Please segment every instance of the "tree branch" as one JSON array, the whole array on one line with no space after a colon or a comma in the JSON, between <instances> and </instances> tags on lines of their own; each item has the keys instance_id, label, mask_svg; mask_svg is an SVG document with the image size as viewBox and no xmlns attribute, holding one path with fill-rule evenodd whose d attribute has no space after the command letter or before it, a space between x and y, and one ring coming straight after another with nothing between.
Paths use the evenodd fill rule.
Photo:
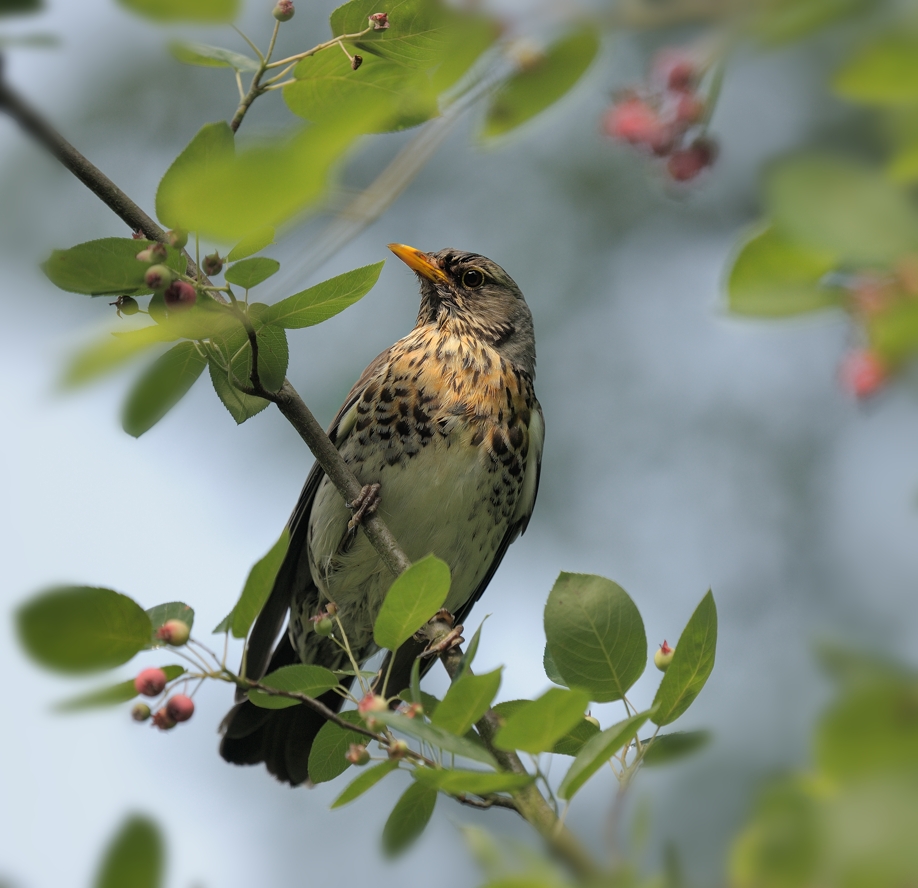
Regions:
<instances>
[{"instance_id":1,"label":"tree branch","mask_svg":"<svg viewBox=\"0 0 918 888\"><path fill-rule=\"evenodd\" d=\"M580 878L584 880L594 878L601 873L601 869L578 840L559 819L537 787L534 783L511 793L517 810L541 835L550 849ZM492 742L501 724L498 714L489 710L476 724L476 728L489 752L494 756L502 770L518 774L529 774L516 753L498 749ZM457 646L443 653L440 658L452 681L456 677L462 657L462 650Z\"/></svg>"}]
</instances>

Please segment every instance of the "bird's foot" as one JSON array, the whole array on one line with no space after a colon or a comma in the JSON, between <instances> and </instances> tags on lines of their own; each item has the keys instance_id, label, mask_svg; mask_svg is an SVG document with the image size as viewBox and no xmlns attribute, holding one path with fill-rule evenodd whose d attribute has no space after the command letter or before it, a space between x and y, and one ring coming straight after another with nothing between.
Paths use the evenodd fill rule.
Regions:
<instances>
[{"instance_id":1,"label":"bird's foot","mask_svg":"<svg viewBox=\"0 0 918 888\"><path fill-rule=\"evenodd\" d=\"M348 533L354 533L363 520L376 512L380 499L380 483L364 485L356 499L346 504L353 513L348 523Z\"/></svg>"},{"instance_id":2,"label":"bird's foot","mask_svg":"<svg viewBox=\"0 0 918 888\"><path fill-rule=\"evenodd\" d=\"M425 658L436 657L449 650L464 643L464 639L461 634L465 628L461 625L455 625L455 618L447 609L441 609L416 635L420 640L427 640L427 646L420 656Z\"/></svg>"}]
</instances>

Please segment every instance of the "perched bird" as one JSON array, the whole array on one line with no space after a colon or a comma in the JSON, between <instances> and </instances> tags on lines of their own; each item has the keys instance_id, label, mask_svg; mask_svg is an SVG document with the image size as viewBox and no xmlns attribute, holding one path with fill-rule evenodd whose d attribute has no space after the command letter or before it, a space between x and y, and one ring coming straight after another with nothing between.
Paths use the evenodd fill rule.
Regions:
<instances>
[{"instance_id":1,"label":"perched bird","mask_svg":"<svg viewBox=\"0 0 918 888\"><path fill-rule=\"evenodd\" d=\"M542 412L534 393L535 353L532 317L520 289L501 267L481 255L449 249L428 253L394 243L389 248L416 273L420 281L421 305L414 329L377 357L363 372L330 426L329 436L362 484L380 484L378 511L411 561L433 553L450 565L452 583L445 607L461 623L493 577L510 544L526 529L536 499L544 434ZM313 663L332 669L350 668L345 655L332 639L316 634L311 618L333 601L357 660L362 663L376 652L373 623L393 578L361 530L349 530L351 511L317 463L308 476L289 523L290 545L269 598L253 629L246 661L246 676L255 679L286 664ZM227 714L220 751L225 760L239 764L263 763L278 779L295 785L308 780L308 752L325 719L304 705L278 710L259 709L244 699ZM412 639L397 652L386 693L395 695L408 686L411 666L422 646ZM337 711L342 697L330 691L319 699ZM288 630L271 651L289 612Z\"/></svg>"}]
</instances>

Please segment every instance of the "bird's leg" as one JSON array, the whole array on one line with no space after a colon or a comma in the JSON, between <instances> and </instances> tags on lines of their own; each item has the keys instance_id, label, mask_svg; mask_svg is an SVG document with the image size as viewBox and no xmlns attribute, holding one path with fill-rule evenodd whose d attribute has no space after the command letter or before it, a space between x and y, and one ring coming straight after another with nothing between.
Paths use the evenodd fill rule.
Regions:
<instances>
[{"instance_id":1,"label":"bird's leg","mask_svg":"<svg viewBox=\"0 0 918 888\"><path fill-rule=\"evenodd\" d=\"M346 504L353 513L348 523L348 533L354 533L363 520L376 512L380 499L380 484L375 484L364 485L356 499Z\"/></svg>"},{"instance_id":2,"label":"bird's leg","mask_svg":"<svg viewBox=\"0 0 918 888\"><path fill-rule=\"evenodd\" d=\"M422 641L427 641L427 646L420 656L425 658L437 656L465 642L461 634L465 628L461 625L455 625L455 619L451 613L445 609L441 609L426 625L419 630L415 637Z\"/></svg>"}]
</instances>

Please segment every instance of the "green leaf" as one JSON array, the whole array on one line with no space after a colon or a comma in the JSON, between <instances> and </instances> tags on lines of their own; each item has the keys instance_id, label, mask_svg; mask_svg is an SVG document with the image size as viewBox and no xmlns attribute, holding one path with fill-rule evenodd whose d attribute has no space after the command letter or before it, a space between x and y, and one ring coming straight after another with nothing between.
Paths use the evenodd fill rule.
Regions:
<instances>
[{"instance_id":1,"label":"green leaf","mask_svg":"<svg viewBox=\"0 0 918 888\"><path fill-rule=\"evenodd\" d=\"M239 0L119 0L120 4L135 13L157 21L177 21L201 23L215 23L230 22L236 17L239 6Z\"/></svg>"},{"instance_id":2,"label":"green leaf","mask_svg":"<svg viewBox=\"0 0 918 888\"><path fill-rule=\"evenodd\" d=\"M551 750L551 753L575 756L589 739L601 731L597 726L583 718L579 723L575 724L571 730L559 739ZM504 722L513 715L526 707L532 705L533 701L524 699L504 701L494 705L492 709Z\"/></svg>"},{"instance_id":3,"label":"green leaf","mask_svg":"<svg viewBox=\"0 0 918 888\"><path fill-rule=\"evenodd\" d=\"M595 772L608 762L611 757L632 741L649 716L650 712L643 712L634 715L599 733L586 742L570 766L561 783L558 791L561 798L570 800Z\"/></svg>"},{"instance_id":4,"label":"green leaf","mask_svg":"<svg viewBox=\"0 0 918 888\"><path fill-rule=\"evenodd\" d=\"M235 262L253 255L274 242L275 232L274 227L266 226L252 232L244 237L231 249L226 258L227 262Z\"/></svg>"},{"instance_id":5,"label":"green leaf","mask_svg":"<svg viewBox=\"0 0 918 888\"><path fill-rule=\"evenodd\" d=\"M347 730L328 720L322 727L316 737L309 754L308 769L310 780L314 783L328 782L341 774L351 766L345 757L350 744L365 743L368 738L357 732ZM344 721L363 727L363 722L356 710L349 710L339 714Z\"/></svg>"},{"instance_id":6,"label":"green leaf","mask_svg":"<svg viewBox=\"0 0 918 888\"><path fill-rule=\"evenodd\" d=\"M169 332L158 323L133 330L121 332L115 335L107 335L77 352L70 360L63 375L62 382L67 388L86 384L117 369L156 345L160 345L169 340Z\"/></svg>"},{"instance_id":7,"label":"green leaf","mask_svg":"<svg viewBox=\"0 0 918 888\"><path fill-rule=\"evenodd\" d=\"M642 674L647 663L647 647L645 631L639 611L632 600L618 584L599 576L580 574L561 573L549 596L544 615L547 646L555 664L566 684L586 689L594 701L607 702L621 699Z\"/></svg>"},{"instance_id":8,"label":"green leaf","mask_svg":"<svg viewBox=\"0 0 918 888\"><path fill-rule=\"evenodd\" d=\"M393 760L386 760L366 769L353 780L330 806L332 809L344 806L362 795L374 786L390 773L398 769L398 762Z\"/></svg>"},{"instance_id":9,"label":"green leaf","mask_svg":"<svg viewBox=\"0 0 918 888\"><path fill-rule=\"evenodd\" d=\"M885 35L870 42L859 50L843 67L835 77L834 86L838 93L849 100L884 106L910 105L918 102L918 37L914 33L900 32Z\"/></svg>"},{"instance_id":10,"label":"green leaf","mask_svg":"<svg viewBox=\"0 0 918 888\"><path fill-rule=\"evenodd\" d=\"M434 713L430 715L432 724L459 736L464 735L488 710L499 688L501 679L501 668L482 675L466 674L454 681Z\"/></svg>"},{"instance_id":11,"label":"green leaf","mask_svg":"<svg viewBox=\"0 0 918 888\"><path fill-rule=\"evenodd\" d=\"M898 303L883 312L875 314L866 321L867 334L871 348L884 359L889 366L894 367L912 358L918 347L918 304L912 301Z\"/></svg>"},{"instance_id":12,"label":"green leaf","mask_svg":"<svg viewBox=\"0 0 918 888\"><path fill-rule=\"evenodd\" d=\"M480 796L491 793L517 790L533 782L535 778L531 775L523 774L486 772L461 769L438 769L422 767L412 770L412 777L418 782L452 795L468 793Z\"/></svg>"},{"instance_id":13,"label":"green leaf","mask_svg":"<svg viewBox=\"0 0 918 888\"><path fill-rule=\"evenodd\" d=\"M410 688L403 690L398 697L406 703L421 702L424 713L428 719L432 717L438 708L441 701L433 695L418 689L419 699L415 699ZM420 660L415 660L415 663L420 663Z\"/></svg>"},{"instance_id":14,"label":"green leaf","mask_svg":"<svg viewBox=\"0 0 918 888\"><path fill-rule=\"evenodd\" d=\"M437 790L420 783L413 783L402 795L393 809L384 827L382 837L384 853L388 856L395 856L408 848L423 832L433 813L438 795Z\"/></svg>"},{"instance_id":15,"label":"green leaf","mask_svg":"<svg viewBox=\"0 0 918 888\"><path fill-rule=\"evenodd\" d=\"M147 818L135 815L127 819L106 850L100 869L95 881L95 888L160 888L164 883L164 849L162 837L156 824Z\"/></svg>"},{"instance_id":16,"label":"green leaf","mask_svg":"<svg viewBox=\"0 0 918 888\"><path fill-rule=\"evenodd\" d=\"M194 623L194 610L185 603L176 601L162 604L145 610L151 622L152 630L150 641L150 646L161 646L165 643L156 637L156 633L168 620L177 619L187 624L190 632Z\"/></svg>"},{"instance_id":17,"label":"green leaf","mask_svg":"<svg viewBox=\"0 0 918 888\"><path fill-rule=\"evenodd\" d=\"M838 264L834 254L805 247L787 240L772 228L766 228L745 242L735 259L727 283L729 309L735 314L770 318L791 316L831 307L838 307L840 300L838 291L820 284L821 279Z\"/></svg>"},{"instance_id":18,"label":"green leaf","mask_svg":"<svg viewBox=\"0 0 918 888\"><path fill-rule=\"evenodd\" d=\"M169 44L169 50L173 57L184 64L205 67L228 67L240 72L254 72L258 70L259 64L256 60L245 55L223 48L200 43L180 41L174 41Z\"/></svg>"},{"instance_id":19,"label":"green leaf","mask_svg":"<svg viewBox=\"0 0 918 888\"><path fill-rule=\"evenodd\" d=\"M901 149L890 161L887 171L890 179L900 185L911 185L918 181L918 145Z\"/></svg>"},{"instance_id":20,"label":"green leaf","mask_svg":"<svg viewBox=\"0 0 918 888\"><path fill-rule=\"evenodd\" d=\"M230 383L226 370L222 368L212 360L207 361L214 390L237 424L241 424L253 416L258 414L269 406L270 401L244 393Z\"/></svg>"},{"instance_id":21,"label":"green leaf","mask_svg":"<svg viewBox=\"0 0 918 888\"><path fill-rule=\"evenodd\" d=\"M393 729L409 735L440 749L496 768L496 763L493 757L482 744L463 737L459 737L437 726L427 723L422 719L409 717L393 712L373 713L374 718Z\"/></svg>"},{"instance_id":22,"label":"green leaf","mask_svg":"<svg viewBox=\"0 0 918 888\"><path fill-rule=\"evenodd\" d=\"M134 678L129 680L62 701L55 705L55 710L59 712L73 712L93 708L106 707L126 702L138 696L134 683ZM175 665L161 667L169 682L185 673L184 667Z\"/></svg>"},{"instance_id":23,"label":"green leaf","mask_svg":"<svg viewBox=\"0 0 918 888\"><path fill-rule=\"evenodd\" d=\"M260 684L283 691L299 693L314 698L335 687L339 684L337 676L329 670L321 666L308 664L296 664L280 668L260 679ZM268 709L281 709L301 704L298 700L283 697L273 696L257 689L248 690L248 699L258 707Z\"/></svg>"},{"instance_id":24,"label":"green leaf","mask_svg":"<svg viewBox=\"0 0 918 888\"><path fill-rule=\"evenodd\" d=\"M23 14L30 14L39 12L43 6L42 0L5 0L0 6L0 16Z\"/></svg>"},{"instance_id":25,"label":"green leaf","mask_svg":"<svg viewBox=\"0 0 918 888\"><path fill-rule=\"evenodd\" d=\"M475 632L467 646L465 651L460 659L460 661L452 680L454 683L464 676L471 666L477 653L480 642L481 633L484 623L489 615L486 615L484 619Z\"/></svg>"},{"instance_id":26,"label":"green leaf","mask_svg":"<svg viewBox=\"0 0 918 888\"><path fill-rule=\"evenodd\" d=\"M762 40L768 44L774 45L803 38L839 20L857 13L869 5L869 0L771 0L761 5L761 14L757 23L757 30Z\"/></svg>"},{"instance_id":27,"label":"green leaf","mask_svg":"<svg viewBox=\"0 0 918 888\"><path fill-rule=\"evenodd\" d=\"M886 265L918 246L918 216L907 195L877 172L857 164L828 156L806 155L786 160L772 169L766 180L766 200L777 231L785 238L808 248L833 254L844 264L856 267L874 264Z\"/></svg>"},{"instance_id":28,"label":"green leaf","mask_svg":"<svg viewBox=\"0 0 918 888\"><path fill-rule=\"evenodd\" d=\"M699 604L682 633L675 650L672 661L664 675L654 699L651 720L659 726L670 724L686 711L705 684L714 666L717 634L717 612L712 592L709 590Z\"/></svg>"},{"instance_id":29,"label":"green leaf","mask_svg":"<svg viewBox=\"0 0 918 888\"><path fill-rule=\"evenodd\" d=\"M269 307L261 316L264 322L290 329L297 329L318 324L342 311L360 299L374 286L385 263L380 262L344 273L291 296Z\"/></svg>"},{"instance_id":30,"label":"green leaf","mask_svg":"<svg viewBox=\"0 0 918 888\"><path fill-rule=\"evenodd\" d=\"M599 49L600 44L596 27L582 26L566 35L548 47L543 56L510 77L494 94L487 109L482 135L486 139L502 135L520 126L562 98L580 79L592 63Z\"/></svg>"},{"instance_id":31,"label":"green leaf","mask_svg":"<svg viewBox=\"0 0 918 888\"><path fill-rule=\"evenodd\" d=\"M110 237L82 243L65 250L53 250L51 255L42 265L42 269L52 283L66 291L97 296L114 296L123 294L140 295L152 292L143 280L149 264L137 260L136 255L151 245L152 241ZM167 246L166 266L178 272L185 272L186 260L180 251Z\"/></svg>"},{"instance_id":32,"label":"green leaf","mask_svg":"<svg viewBox=\"0 0 918 888\"><path fill-rule=\"evenodd\" d=\"M124 431L135 437L139 437L157 423L187 392L203 371L206 361L193 342L181 342L159 357L134 384L123 407L122 424Z\"/></svg>"},{"instance_id":33,"label":"green leaf","mask_svg":"<svg viewBox=\"0 0 918 888\"><path fill-rule=\"evenodd\" d=\"M278 271L281 264L276 260L264 257L257 257L240 261L226 269L224 276L227 283L235 284L246 289L251 289L266 280Z\"/></svg>"},{"instance_id":34,"label":"green leaf","mask_svg":"<svg viewBox=\"0 0 918 888\"><path fill-rule=\"evenodd\" d=\"M198 232L217 241L235 241L265 227L275 227L316 206L325 193L330 172L345 160L347 151L360 133L359 121L345 118L330 124L311 126L287 138L261 142L237 153L232 150L232 133L224 122L206 125L168 170L156 193L157 216L169 227Z\"/></svg>"},{"instance_id":35,"label":"green leaf","mask_svg":"<svg viewBox=\"0 0 918 888\"><path fill-rule=\"evenodd\" d=\"M556 742L581 721L589 700L588 692L578 689L551 688L546 693L526 707L520 709L507 718L504 725L495 735L494 745L503 750L520 750L531 753L550 751Z\"/></svg>"},{"instance_id":36,"label":"green leaf","mask_svg":"<svg viewBox=\"0 0 918 888\"><path fill-rule=\"evenodd\" d=\"M649 743L642 760L645 766L653 766L670 763L692 753L706 745L711 739L711 732L704 730L684 732L675 732L658 736Z\"/></svg>"},{"instance_id":37,"label":"green leaf","mask_svg":"<svg viewBox=\"0 0 918 888\"><path fill-rule=\"evenodd\" d=\"M416 632L430 620L444 604L450 587L450 572L447 563L431 555L416 562L396 579L388 591L381 607L374 626L374 639L380 647L395 651Z\"/></svg>"},{"instance_id":38,"label":"green leaf","mask_svg":"<svg viewBox=\"0 0 918 888\"><path fill-rule=\"evenodd\" d=\"M261 303L254 303L248 308L249 318L255 330L258 346L258 366L260 383L269 391L275 391L283 385L289 360L289 348L284 328L264 321L269 308ZM229 365L233 376L237 382L247 386L250 382L252 351L248 333L238 320L226 333L212 338L212 343ZM212 374L215 389L225 402L215 377L224 377L229 382L228 373L215 364Z\"/></svg>"},{"instance_id":39,"label":"green leaf","mask_svg":"<svg viewBox=\"0 0 918 888\"><path fill-rule=\"evenodd\" d=\"M232 633L235 638L242 638L246 637L256 617L264 605L272 589L278 571L286 555L289 544L289 528L285 527L277 541L268 552L252 567L240 596L232 612Z\"/></svg>"},{"instance_id":40,"label":"green leaf","mask_svg":"<svg viewBox=\"0 0 918 888\"><path fill-rule=\"evenodd\" d=\"M334 126L347 119L363 133L398 131L415 126L437 116L439 109L429 77L422 71L400 65L368 54L357 71L353 71L347 57L342 53L322 52L301 60L294 70L295 81L284 88L283 93L286 104L295 115L316 123L325 123Z\"/></svg>"},{"instance_id":41,"label":"green leaf","mask_svg":"<svg viewBox=\"0 0 918 888\"><path fill-rule=\"evenodd\" d=\"M22 605L16 615L20 639L28 653L43 666L63 672L90 672L112 668L126 662L148 645L151 631L150 619L142 608L127 596L106 588L74 586L51 588Z\"/></svg>"},{"instance_id":42,"label":"green leaf","mask_svg":"<svg viewBox=\"0 0 918 888\"><path fill-rule=\"evenodd\" d=\"M566 683L558 670L547 644L546 644L543 655L543 667L548 678L555 684L567 687Z\"/></svg>"}]
</instances>

